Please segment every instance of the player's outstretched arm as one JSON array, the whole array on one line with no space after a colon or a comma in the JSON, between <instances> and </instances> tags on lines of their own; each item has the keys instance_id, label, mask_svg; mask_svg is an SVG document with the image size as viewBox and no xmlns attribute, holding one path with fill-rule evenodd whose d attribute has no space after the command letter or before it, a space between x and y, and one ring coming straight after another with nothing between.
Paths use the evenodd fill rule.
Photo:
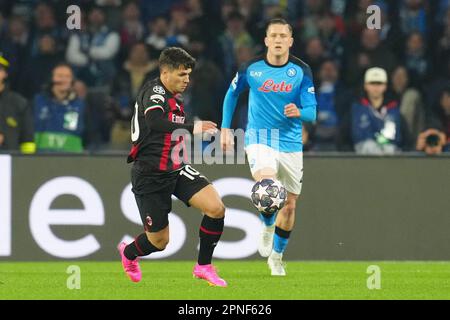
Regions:
<instances>
[{"instance_id":1,"label":"player's outstretched arm","mask_svg":"<svg viewBox=\"0 0 450 320\"><path fill-rule=\"evenodd\" d=\"M223 108L223 113L221 129L221 146L223 151L228 151L233 149L234 142L234 138L231 132L231 124L233 116L238 100L240 93L249 88L247 80L246 71L247 66L244 64L238 72L232 82L228 90L224 99Z\"/></svg>"},{"instance_id":2,"label":"player's outstretched arm","mask_svg":"<svg viewBox=\"0 0 450 320\"><path fill-rule=\"evenodd\" d=\"M194 124L193 134L197 134L205 132L210 134L214 134L218 131L216 123L209 121L196 121Z\"/></svg>"}]
</instances>

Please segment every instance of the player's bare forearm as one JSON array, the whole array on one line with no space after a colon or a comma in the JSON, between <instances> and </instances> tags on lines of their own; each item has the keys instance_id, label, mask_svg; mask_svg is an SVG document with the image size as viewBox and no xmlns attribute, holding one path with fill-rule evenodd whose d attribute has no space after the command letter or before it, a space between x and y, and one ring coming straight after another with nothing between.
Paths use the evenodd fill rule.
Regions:
<instances>
[{"instance_id":1,"label":"player's bare forearm","mask_svg":"<svg viewBox=\"0 0 450 320\"><path fill-rule=\"evenodd\" d=\"M223 151L229 151L233 149L234 142L234 138L231 132L231 129L227 128L221 128L221 146Z\"/></svg>"}]
</instances>

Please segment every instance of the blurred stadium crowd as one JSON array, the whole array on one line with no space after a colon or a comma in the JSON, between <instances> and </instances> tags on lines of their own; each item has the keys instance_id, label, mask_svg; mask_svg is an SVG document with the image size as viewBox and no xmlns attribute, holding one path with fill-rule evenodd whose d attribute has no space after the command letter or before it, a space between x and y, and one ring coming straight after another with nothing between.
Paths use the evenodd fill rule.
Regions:
<instances>
[{"instance_id":1,"label":"blurred stadium crowd","mask_svg":"<svg viewBox=\"0 0 450 320\"><path fill-rule=\"evenodd\" d=\"M364 80L365 71L373 66L386 70L389 80L383 105L398 111L399 118L395 128L397 137L388 143L395 144L395 151L424 151L429 154L449 151L450 133L450 0L380 0L134 0L57 0L49 1L28 0L0 1L0 152L20 151L26 153L51 151L74 152L129 149L130 121L137 92L145 81L158 75L157 57L166 46L182 46L199 61L191 77L191 84L184 97L187 114L194 119L210 120L220 124L224 95L239 66L264 51L263 40L267 21L275 17L285 17L294 27L294 45L292 52L312 67L318 103L318 115L316 123L305 126L304 139L307 151L354 151L363 124L354 124L358 106L367 104ZM66 8L74 3L82 9L82 30L68 30ZM367 29L367 7L373 3L381 8L381 30ZM240 100L233 122L234 128L245 128L248 99L244 96ZM381 145L387 141L374 140ZM368 132L375 137L377 132Z\"/></svg>"}]
</instances>

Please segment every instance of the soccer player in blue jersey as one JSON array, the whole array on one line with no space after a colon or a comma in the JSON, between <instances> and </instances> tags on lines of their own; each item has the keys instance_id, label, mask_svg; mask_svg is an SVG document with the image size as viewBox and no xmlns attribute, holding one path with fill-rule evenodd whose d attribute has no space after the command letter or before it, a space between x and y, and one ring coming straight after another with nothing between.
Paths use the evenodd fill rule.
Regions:
<instances>
[{"instance_id":1,"label":"soccer player in blue jersey","mask_svg":"<svg viewBox=\"0 0 450 320\"><path fill-rule=\"evenodd\" d=\"M221 139L222 148L229 151L233 146L233 137L230 127L232 118L239 95L246 89L250 89L249 96L248 121L245 136L245 149L253 178L257 181L264 179L277 179L284 185L288 193L285 205L277 214L269 215L261 214L263 229L258 250L263 257L268 257L268 264L273 276L286 276L282 257L294 226L296 202L301 192L303 171L302 136L302 121L312 122L316 120L316 101L311 70L307 64L290 54L290 49L293 44L292 28L284 19L273 19L268 24L266 31L265 44L267 48L266 54L250 61L241 67L232 82L224 100Z\"/></svg>"}]
</instances>

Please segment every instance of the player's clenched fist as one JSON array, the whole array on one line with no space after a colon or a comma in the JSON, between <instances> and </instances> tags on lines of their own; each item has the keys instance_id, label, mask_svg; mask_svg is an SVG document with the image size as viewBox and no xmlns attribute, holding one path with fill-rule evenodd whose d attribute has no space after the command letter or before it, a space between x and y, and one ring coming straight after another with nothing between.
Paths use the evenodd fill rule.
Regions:
<instances>
[{"instance_id":1,"label":"player's clenched fist","mask_svg":"<svg viewBox=\"0 0 450 320\"><path fill-rule=\"evenodd\" d=\"M233 149L234 142L234 138L229 128L222 128L221 131L221 146L223 151L228 151Z\"/></svg>"},{"instance_id":2,"label":"player's clenched fist","mask_svg":"<svg viewBox=\"0 0 450 320\"><path fill-rule=\"evenodd\" d=\"M291 103L284 107L284 113L286 117L291 118L297 118L301 116L301 114L300 110L295 104Z\"/></svg>"},{"instance_id":3,"label":"player's clenched fist","mask_svg":"<svg viewBox=\"0 0 450 320\"><path fill-rule=\"evenodd\" d=\"M209 121L198 121L194 123L194 128L193 133L196 134L206 132L210 134L215 134L217 131L217 124L213 122Z\"/></svg>"}]
</instances>

